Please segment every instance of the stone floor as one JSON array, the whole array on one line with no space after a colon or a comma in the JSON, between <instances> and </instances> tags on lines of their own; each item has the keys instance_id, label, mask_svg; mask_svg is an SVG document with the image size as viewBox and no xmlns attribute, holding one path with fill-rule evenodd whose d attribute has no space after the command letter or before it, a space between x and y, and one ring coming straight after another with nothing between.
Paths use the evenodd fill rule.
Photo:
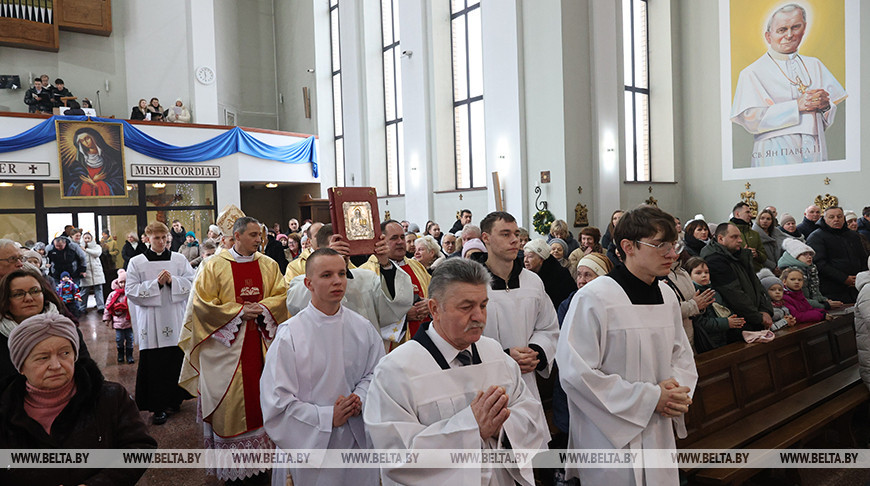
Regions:
<instances>
[{"instance_id":1,"label":"stone floor","mask_svg":"<svg viewBox=\"0 0 870 486\"><path fill-rule=\"evenodd\" d=\"M113 330L102 323L100 316L92 309L80 319L81 330L92 357L100 367L107 380L118 382L125 386L132 394L135 389L137 364L118 364ZM196 406L195 400L184 401L179 413L171 416L166 424L158 426L151 425L151 413L142 412L142 418L148 426L149 432L157 441L160 448L175 449L198 449L202 447L202 437L201 426L195 422ZM141 486L215 486L223 483L212 476L206 475L204 469L150 469L137 484ZM870 469L815 469L802 472L803 484L826 486L870 486ZM859 443L867 445L870 435L870 425L867 420L868 414L866 410L857 412L854 426ZM790 482L778 478L776 474L771 476L763 474L748 482L751 486L784 485ZM134 353L138 364L138 349Z\"/></svg>"}]
</instances>

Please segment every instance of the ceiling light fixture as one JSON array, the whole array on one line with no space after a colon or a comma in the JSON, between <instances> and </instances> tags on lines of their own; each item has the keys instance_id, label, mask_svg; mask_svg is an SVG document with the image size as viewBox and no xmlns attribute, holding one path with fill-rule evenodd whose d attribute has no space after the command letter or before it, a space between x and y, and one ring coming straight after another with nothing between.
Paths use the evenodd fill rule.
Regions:
<instances>
[{"instance_id":1,"label":"ceiling light fixture","mask_svg":"<svg viewBox=\"0 0 870 486\"><path fill-rule=\"evenodd\" d=\"M34 191L35 189L34 184L29 184L25 186L25 189L29 191Z\"/></svg>"},{"instance_id":2,"label":"ceiling light fixture","mask_svg":"<svg viewBox=\"0 0 870 486\"><path fill-rule=\"evenodd\" d=\"M13 183L5 182L0 182L0 187L12 187L13 185Z\"/></svg>"},{"instance_id":3,"label":"ceiling light fixture","mask_svg":"<svg viewBox=\"0 0 870 486\"><path fill-rule=\"evenodd\" d=\"M278 184L273 182L271 183L269 183L265 184L265 187L271 189L277 188L278 186Z\"/></svg>"},{"instance_id":4,"label":"ceiling light fixture","mask_svg":"<svg viewBox=\"0 0 870 486\"><path fill-rule=\"evenodd\" d=\"M166 187L166 184L164 183L154 183L153 182L152 187L157 189L161 189Z\"/></svg>"}]
</instances>

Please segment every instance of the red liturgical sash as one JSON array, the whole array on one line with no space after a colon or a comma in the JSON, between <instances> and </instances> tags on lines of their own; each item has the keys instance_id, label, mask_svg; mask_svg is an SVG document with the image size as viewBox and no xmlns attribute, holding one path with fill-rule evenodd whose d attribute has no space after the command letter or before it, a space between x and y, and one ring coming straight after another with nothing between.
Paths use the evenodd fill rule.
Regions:
<instances>
[{"instance_id":1,"label":"red liturgical sash","mask_svg":"<svg viewBox=\"0 0 870 486\"><path fill-rule=\"evenodd\" d=\"M406 272L410 276L412 283L415 303L419 300L425 298L418 278L410 265L406 264L399 267ZM405 340L409 340L413 338L420 326L425 321L421 320L407 320L408 328L408 332Z\"/></svg>"},{"instance_id":2,"label":"red liturgical sash","mask_svg":"<svg viewBox=\"0 0 870 486\"><path fill-rule=\"evenodd\" d=\"M259 384L264 365L261 334L256 320L250 320L244 323L244 340L240 358L241 362L245 409L246 427L248 431L263 427L263 419L260 404L260 391ZM236 303L258 302L263 299L263 283L259 263L255 261L244 263L231 262L236 298Z\"/></svg>"}]
</instances>

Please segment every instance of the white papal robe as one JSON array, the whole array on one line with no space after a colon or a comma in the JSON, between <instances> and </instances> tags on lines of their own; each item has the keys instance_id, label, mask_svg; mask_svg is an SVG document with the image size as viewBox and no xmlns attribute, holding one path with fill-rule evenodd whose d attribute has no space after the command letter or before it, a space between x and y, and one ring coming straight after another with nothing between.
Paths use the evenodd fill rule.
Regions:
<instances>
[{"instance_id":1,"label":"white papal robe","mask_svg":"<svg viewBox=\"0 0 870 486\"><path fill-rule=\"evenodd\" d=\"M507 282L506 288L493 290L492 286L488 287L487 323L483 334L499 342L504 349L515 347L525 347L531 344L539 346L546 356L546 366L536 372L544 378L549 376L554 361L559 333L558 319L556 312L540 278L535 273L523 268L518 275L519 287L511 288L511 282ZM541 400L534 371L522 374L526 384L537 399ZM547 430L547 424L545 420L538 425L543 430Z\"/></svg>"},{"instance_id":2,"label":"white papal robe","mask_svg":"<svg viewBox=\"0 0 870 486\"><path fill-rule=\"evenodd\" d=\"M187 259L179 253L170 252L170 260L149 261L144 254L135 256L129 261L125 291L128 301L131 320L139 349L153 349L171 346L177 346L183 321L184 314L194 278L194 272ZM161 287L157 281L157 276L166 268L172 275L172 283Z\"/></svg>"},{"instance_id":3,"label":"white papal robe","mask_svg":"<svg viewBox=\"0 0 870 486\"><path fill-rule=\"evenodd\" d=\"M366 318L375 328L384 337L392 333L394 327L402 325L404 317L413 304L413 287L410 278L406 272L395 271L395 296L391 298L382 277L368 269L354 268L347 271L353 276L347 279L347 286L345 295L342 301L342 306L350 309ZM310 301L310 293L304 284L304 274L292 279L288 288L286 304L291 317L307 307Z\"/></svg>"},{"instance_id":4,"label":"white papal robe","mask_svg":"<svg viewBox=\"0 0 870 486\"><path fill-rule=\"evenodd\" d=\"M428 335L435 330L429 326L426 332L418 332L411 341L404 343L382 359L375 371L364 412L366 425L375 449L502 449L505 436L513 449L546 449L550 433L538 426L544 419L541 404L522 379L517 363L502 351L500 343L484 336L472 347L473 365L453 368ZM484 465L480 468L419 469L396 467L381 467L381 477L383 485L513 485L515 481L525 485L535 484L531 464L501 468ZM509 398L508 407L511 413L504 425L498 439L493 438L483 441L470 404L479 391L486 391L492 385L504 387Z\"/></svg>"},{"instance_id":5,"label":"white papal robe","mask_svg":"<svg viewBox=\"0 0 870 486\"><path fill-rule=\"evenodd\" d=\"M751 162L752 167L779 165L828 160L824 130L834 122L838 104L848 96L840 83L818 58L803 56L796 54L786 55L770 50L757 60L742 70L739 76L730 115L731 121L744 127L755 138ZM801 94L797 85L798 79L810 89L823 89L829 94L830 108L826 113L799 113L797 101Z\"/></svg>"},{"instance_id":6,"label":"white papal robe","mask_svg":"<svg viewBox=\"0 0 870 486\"><path fill-rule=\"evenodd\" d=\"M327 315L310 304L305 309L280 325L276 337L266 355L264 368L260 383L260 398L266 432L279 449L370 449L362 416L353 416L342 426L333 429L333 406L338 397L353 393L360 397L364 409L367 405L367 393L375 366L384 354L384 348L380 336L366 319L352 310L343 307L334 315ZM297 468L288 470L276 465L272 473L272 485L284 486L288 471L297 486L322 485L326 486L352 484L361 486L378 484L378 469Z\"/></svg>"},{"instance_id":7,"label":"white papal robe","mask_svg":"<svg viewBox=\"0 0 870 486\"><path fill-rule=\"evenodd\" d=\"M614 279L602 277L590 282L575 294L563 323L556 358L559 364L560 382L567 396L570 416L569 448L590 449L628 449L637 452L647 449L675 449L674 431L682 438L686 435L683 418L676 419L666 418L654 412L660 396L658 383L672 377L694 392L697 375L692 351L682 325L681 312L675 293L663 282L658 283L665 304L655 305L633 305L622 287ZM651 485L679 484L677 469L611 469L585 468L578 471L568 467L569 476L578 476L584 486L644 484Z\"/></svg>"}]
</instances>

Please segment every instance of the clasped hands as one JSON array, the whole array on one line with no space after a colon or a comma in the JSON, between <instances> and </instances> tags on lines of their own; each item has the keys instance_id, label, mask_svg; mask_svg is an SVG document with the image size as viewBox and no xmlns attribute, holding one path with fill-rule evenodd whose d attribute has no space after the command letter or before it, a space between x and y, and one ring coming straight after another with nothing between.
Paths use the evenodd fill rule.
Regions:
<instances>
[{"instance_id":1,"label":"clasped hands","mask_svg":"<svg viewBox=\"0 0 870 486\"><path fill-rule=\"evenodd\" d=\"M690 389L686 386L680 386L678 382L672 377L659 383L660 391L660 397L655 409L655 412L660 414L664 417L676 418L684 414L688 411L688 407L692 404L692 400L689 396Z\"/></svg>"},{"instance_id":2,"label":"clasped hands","mask_svg":"<svg viewBox=\"0 0 870 486\"><path fill-rule=\"evenodd\" d=\"M167 270L162 270L159 275L158 273L157 281L159 285L166 285L171 283L172 281L172 277L171 273Z\"/></svg>"},{"instance_id":3,"label":"clasped hands","mask_svg":"<svg viewBox=\"0 0 870 486\"><path fill-rule=\"evenodd\" d=\"M333 409L333 427L339 427L345 424L350 417L360 415L362 408L361 398L353 392L346 397L341 394L335 401Z\"/></svg>"},{"instance_id":4,"label":"clasped hands","mask_svg":"<svg viewBox=\"0 0 870 486\"><path fill-rule=\"evenodd\" d=\"M513 347L509 349L511 358L515 360L518 364L522 373L529 373L535 371L540 361L538 358L538 352L528 347Z\"/></svg>"},{"instance_id":5,"label":"clasped hands","mask_svg":"<svg viewBox=\"0 0 870 486\"><path fill-rule=\"evenodd\" d=\"M257 303L253 302L248 302L243 304L241 317L242 321L247 321L255 319L260 316L263 312L263 308Z\"/></svg>"},{"instance_id":6,"label":"clasped hands","mask_svg":"<svg viewBox=\"0 0 870 486\"><path fill-rule=\"evenodd\" d=\"M829 95L824 89L811 89L804 92L798 99L798 108L800 112L823 112L830 108L830 100Z\"/></svg>"},{"instance_id":7,"label":"clasped hands","mask_svg":"<svg viewBox=\"0 0 870 486\"><path fill-rule=\"evenodd\" d=\"M485 392L479 391L471 403L471 408L474 416L479 428L480 437L485 440L498 434L503 424L510 417L510 411L507 406L509 398L504 388L500 386L492 386Z\"/></svg>"}]
</instances>

